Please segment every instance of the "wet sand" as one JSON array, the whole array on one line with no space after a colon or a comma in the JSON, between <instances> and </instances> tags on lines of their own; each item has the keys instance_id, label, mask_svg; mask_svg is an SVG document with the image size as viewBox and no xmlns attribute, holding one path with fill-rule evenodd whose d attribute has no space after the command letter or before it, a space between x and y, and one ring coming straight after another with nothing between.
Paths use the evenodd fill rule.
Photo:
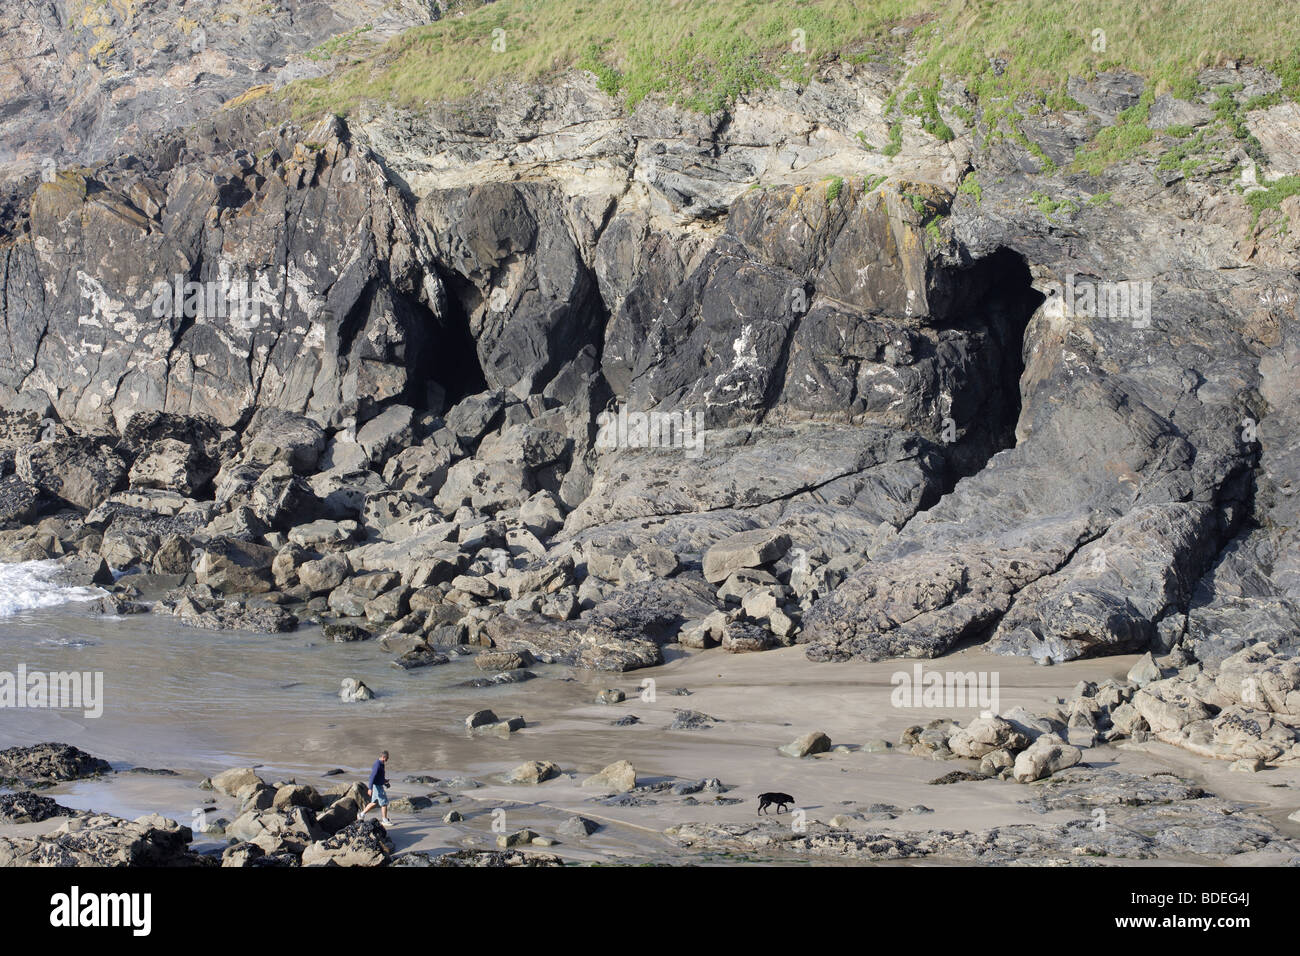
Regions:
<instances>
[{"instance_id":1,"label":"wet sand","mask_svg":"<svg viewBox=\"0 0 1300 956\"><path fill-rule=\"evenodd\" d=\"M109 760L117 770L138 766L175 770L175 778L123 773L44 791L65 805L133 817L154 811L188 824L205 800L217 798L214 816L236 817L234 800L196 788L202 778L229 767L254 765L267 782L291 779L325 788L364 778L378 750L388 749L392 797L423 795L440 788L403 781L410 775L471 776L486 786L452 793L454 802L395 817L391 835L399 851L492 847L499 831L528 827L547 837L573 812L608 825L584 841L565 839L552 851L574 860L708 860L674 847L662 830L677 823L753 821L757 792L789 792L811 822L880 803L934 811L901 814L887 825L894 830L975 830L1016 823L1064 822L1078 813L1038 813L1023 786L995 780L932 787L927 781L970 764L858 750L862 742L879 737L894 743L906 727L944 716L966 722L979 714L976 707L899 708L891 705L891 674L913 670L914 660L810 664L799 647L745 655L710 651L676 652L664 666L625 674L596 673L553 665L535 665L536 680L476 690L451 686L481 674L470 657L407 674L396 669L377 643L332 644L312 627L285 636L217 633L185 628L164 617L102 618L71 608L37 611L0 623L5 660L24 660L30 669L104 669L107 699L103 718L48 711L8 711L0 728L0 747L60 739ZM1285 819L1300 803L1300 768L1274 768L1255 775L1228 772L1228 766L1159 743L1086 749L1085 762L1136 772L1173 771L1225 797L1253 803L1286 834L1300 836L1300 825ZM1018 706L1040 711L1069 694L1077 681L1124 677L1136 655L1042 666L973 649L923 664L925 670L997 673L1000 713ZM622 758L635 765L639 784L719 777L735 805L689 804L670 794L649 794L643 806L607 806L580 785L586 775ZM481 707L526 718L529 726L506 739L467 734L463 718ZM813 729L852 749L799 760L778 753L777 747ZM537 786L504 785L498 775L528 760L553 760L563 775ZM380 695L372 702L344 704L334 695L345 676L360 677ZM669 731L676 709L691 709L719 719L710 729ZM593 702L598 690L622 688L629 700L613 706ZM0 828L0 835L49 831L58 821ZM441 823L448 809L460 810L464 823ZM612 725L628 713L641 719L635 726Z\"/></svg>"}]
</instances>

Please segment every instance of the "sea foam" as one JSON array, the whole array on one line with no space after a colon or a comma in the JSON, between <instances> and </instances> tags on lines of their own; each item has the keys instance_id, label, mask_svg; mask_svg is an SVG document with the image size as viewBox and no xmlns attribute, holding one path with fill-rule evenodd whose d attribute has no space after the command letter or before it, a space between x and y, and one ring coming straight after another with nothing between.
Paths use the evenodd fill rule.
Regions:
<instances>
[{"instance_id":1,"label":"sea foam","mask_svg":"<svg viewBox=\"0 0 1300 956\"><path fill-rule=\"evenodd\" d=\"M55 560L44 560L8 564L0 563L0 617L7 617L31 609L56 606L70 602L92 600L102 596L105 592L96 587L69 586L58 581L61 565Z\"/></svg>"}]
</instances>

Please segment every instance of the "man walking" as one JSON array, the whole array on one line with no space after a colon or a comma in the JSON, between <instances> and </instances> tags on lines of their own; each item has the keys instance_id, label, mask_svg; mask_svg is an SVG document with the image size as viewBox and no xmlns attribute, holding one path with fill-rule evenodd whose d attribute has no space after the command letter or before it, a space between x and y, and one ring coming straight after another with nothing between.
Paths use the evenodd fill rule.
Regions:
<instances>
[{"instance_id":1,"label":"man walking","mask_svg":"<svg viewBox=\"0 0 1300 956\"><path fill-rule=\"evenodd\" d=\"M371 800L357 817L358 821L364 820L367 813L376 806L380 808L382 825L387 828L391 823L388 814L388 800L385 789L388 784L385 772L385 766L390 754L385 750L376 761L372 769L369 779L369 785Z\"/></svg>"}]
</instances>

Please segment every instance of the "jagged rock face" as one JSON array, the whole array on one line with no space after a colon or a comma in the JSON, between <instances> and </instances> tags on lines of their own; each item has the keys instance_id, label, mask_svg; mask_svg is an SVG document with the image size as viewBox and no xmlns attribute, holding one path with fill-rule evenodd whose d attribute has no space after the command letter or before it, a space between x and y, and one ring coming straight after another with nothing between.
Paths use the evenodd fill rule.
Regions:
<instances>
[{"instance_id":1,"label":"jagged rock face","mask_svg":"<svg viewBox=\"0 0 1300 956\"><path fill-rule=\"evenodd\" d=\"M990 257L996 268L960 268L942 262L921 221L947 211L949 194L929 184L906 182L869 192L851 183L837 194L819 188L793 187L751 190L732 205L723 234L700 265L673 290L658 313L649 313L635 289L608 326L604 367L617 377L620 365L627 366L627 385L619 393L637 408L702 410L706 425L723 426L778 420L877 422L955 445L952 457L961 470L973 470L1009 440L1023 328L1038 299L1023 283L1016 288L1015 257Z\"/></svg>"},{"instance_id":2,"label":"jagged rock face","mask_svg":"<svg viewBox=\"0 0 1300 956\"><path fill-rule=\"evenodd\" d=\"M612 569L634 551L664 548L676 578L586 591L587 618L608 622L649 585L664 592L631 630L501 614L487 628L544 652L630 666L654 663L681 618L704 618L726 596L703 589L697 568L710 545L755 529L789 536L782 581L752 576L722 587L803 581L802 641L814 659L941 654L966 638L986 639L990 650L1056 660L1184 643L1208 663L1263 640L1294 651L1300 584L1296 544L1298 251L1294 237L1260 235L1238 193L1209 179L1186 183L1140 159L1095 177L1041 171L1020 145L965 129L946 146L909 127L893 160L860 149L855 131L882 131L888 77L840 64L807 86L752 94L726 116L696 117L649 98L628 116L581 76L539 88L498 90L416 114L391 109L299 128L259 102L222 113L151 151L39 185L5 245L0 400L37 411L119 432L139 412L211 416L203 435L158 431L120 443L126 480L142 489L201 493L208 459L220 459L211 535L246 538L287 531L301 501L363 524L376 538L351 551L353 571L400 572L404 584L450 583L470 603L496 593L475 555L525 528L533 554L598 564L609 541L621 541ZM1117 75L1072 87L1085 109L1025 126L1058 165L1141 89ZM255 313L185 315L152 289L178 272L186 282L250 276ZM695 447L638 447L599 417L609 399L634 412L699 416L707 432ZM1081 193L1111 197L1052 220L1031 196ZM21 521L41 487L33 469L6 489L7 512ZM1266 149L1290 142L1290 113L1271 110L1256 123ZM258 437L269 415L311 433L306 441ZM1147 283L1114 315L1104 285ZM1170 121L1205 106L1172 101L1154 111ZM27 433L4 443L16 462L31 458ZM303 491L298 479L328 462L333 470ZM795 555L815 552L819 566L794 573ZM973 166L983 191L955 191Z\"/></svg>"},{"instance_id":3,"label":"jagged rock face","mask_svg":"<svg viewBox=\"0 0 1300 956\"><path fill-rule=\"evenodd\" d=\"M152 135L200 121L224 103L254 88L257 92L299 78L319 75L329 69L328 57L304 55L325 40L368 25L366 38L375 38L403 28L438 19L446 4L433 0L287 0L277 3L171 0L143 3L49 0L0 9L0 98L7 104L0 122L0 168L10 174L97 161L146 144Z\"/></svg>"},{"instance_id":4,"label":"jagged rock face","mask_svg":"<svg viewBox=\"0 0 1300 956\"><path fill-rule=\"evenodd\" d=\"M1162 194L1145 216L1122 225L1106 211L1082 215L1069 242L1058 242L1026 213L1007 215L1004 201L1025 187L1010 176L977 207L957 208L957 235L974 251L1012 247L1036 264L1037 283L1049 296L1027 328L1017 443L911 523L829 599L811 610L803 637L819 659L897 654L932 656L971 636L992 633L991 650L1057 660L1141 648L1189 633L1205 633L1206 657L1223 656L1208 646L1226 640L1229 652L1290 621L1282 579L1269 580L1273 556L1252 566L1255 578L1244 590L1232 584L1225 597L1260 599L1230 612L1221 609L1209 583L1231 574L1202 577L1249 514L1264 433L1277 436L1264 453L1286 458L1295 442L1278 427L1293 414L1294 399L1263 395L1269 369L1281 362L1295 319L1280 308L1260 308L1260 302L1295 302L1294 279L1267 268L1233 275L1217 270L1254 250L1233 247L1234 211L1219 207L1200 227L1224 240L1214 247L1184 243L1169 222L1187 214L1188 194ZM1151 281L1153 293L1149 315L1083 315L1063 310L1050 283L1064 284L1071 273L1083 281ZM1267 555L1287 533L1280 528L1246 532ZM1147 186L1116 171L1109 182L1128 200ZM1270 501L1288 509L1291 499L1268 481ZM1206 613L1225 630L1212 635L1197 622ZM1242 550L1233 547L1223 559L1241 565ZM897 599L908 588L921 589L919 600Z\"/></svg>"},{"instance_id":5,"label":"jagged rock face","mask_svg":"<svg viewBox=\"0 0 1300 956\"><path fill-rule=\"evenodd\" d=\"M586 345L597 341L603 324L603 308L591 271L581 256L579 239L571 235L564 196L556 189L532 184L492 183L470 189L433 191L421 200L419 214L442 269L463 281L459 307L465 311L485 382L491 388L513 388L522 396L542 389L562 366Z\"/></svg>"},{"instance_id":6,"label":"jagged rock face","mask_svg":"<svg viewBox=\"0 0 1300 956\"><path fill-rule=\"evenodd\" d=\"M290 140L272 139L260 160L244 150L206 155L150 172L129 161L86 176L65 172L33 194L30 234L6 248L5 325L13 330L0 361L0 387L17 392L45 391L61 417L93 421L110 415L119 429L138 410L208 415L224 425L235 423L248 408L266 406L313 414L324 421L373 415L380 403L414 392L423 403L426 385L415 378L436 338L442 290L416 238L409 207L373 161L340 140L341 127L328 120Z\"/></svg>"}]
</instances>

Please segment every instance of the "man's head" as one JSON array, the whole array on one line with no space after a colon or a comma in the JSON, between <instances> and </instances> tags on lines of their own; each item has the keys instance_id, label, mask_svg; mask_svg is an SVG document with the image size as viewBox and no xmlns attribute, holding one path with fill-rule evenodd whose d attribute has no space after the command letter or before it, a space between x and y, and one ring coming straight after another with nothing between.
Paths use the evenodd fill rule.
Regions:
<instances>
[{"instance_id":1,"label":"man's head","mask_svg":"<svg viewBox=\"0 0 1300 956\"><path fill-rule=\"evenodd\" d=\"M386 750L381 752L380 759L385 762L389 759L389 754Z\"/></svg>"}]
</instances>

